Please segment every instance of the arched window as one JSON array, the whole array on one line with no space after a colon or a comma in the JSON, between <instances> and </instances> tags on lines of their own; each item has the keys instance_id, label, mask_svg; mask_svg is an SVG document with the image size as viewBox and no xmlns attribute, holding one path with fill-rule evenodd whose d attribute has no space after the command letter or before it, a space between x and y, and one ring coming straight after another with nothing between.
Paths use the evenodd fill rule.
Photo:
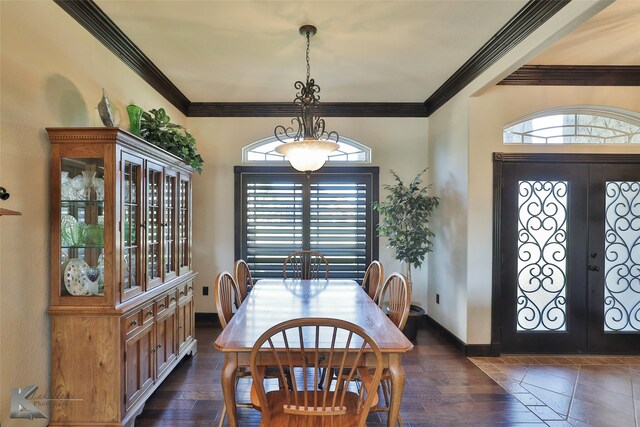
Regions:
<instances>
[{"instance_id":1,"label":"arched window","mask_svg":"<svg viewBox=\"0 0 640 427\"><path fill-rule=\"evenodd\" d=\"M640 113L606 107L579 106L544 110L524 117L505 126L503 133L503 143L508 144L520 144L524 143L543 144L640 144Z\"/></svg>"},{"instance_id":2,"label":"arched window","mask_svg":"<svg viewBox=\"0 0 640 427\"><path fill-rule=\"evenodd\" d=\"M273 136L260 140L243 147L242 152L242 162L271 162L273 163L286 162L285 157L276 152L275 148L282 143ZM338 150L332 153L328 156L328 162L335 163L335 162L346 163L356 162L361 163L371 163L371 149L368 147L352 139L340 135Z\"/></svg>"}]
</instances>

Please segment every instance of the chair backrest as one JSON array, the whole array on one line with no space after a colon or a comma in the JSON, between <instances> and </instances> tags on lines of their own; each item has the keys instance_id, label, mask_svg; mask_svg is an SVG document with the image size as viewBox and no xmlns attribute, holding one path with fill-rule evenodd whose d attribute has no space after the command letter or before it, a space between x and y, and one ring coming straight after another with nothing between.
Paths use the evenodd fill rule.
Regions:
<instances>
[{"instance_id":1,"label":"chair backrest","mask_svg":"<svg viewBox=\"0 0 640 427\"><path fill-rule=\"evenodd\" d=\"M367 416L376 396L383 369L382 353L376 342L359 326L343 320L323 318L301 318L282 322L263 333L253 346L250 359L250 368L264 420L269 420L263 425L320 425L313 422L327 420L327 425L352 425L365 426ZM264 371L257 363L266 361L278 372L280 384L289 384L277 392L279 399L267 398L263 381ZM360 371L372 376L358 392L350 391L350 383ZM334 375L327 375L324 386L321 390L317 387L319 372L321 367L331 367ZM365 351L369 367L374 373L365 368Z\"/></svg>"},{"instance_id":2,"label":"chair backrest","mask_svg":"<svg viewBox=\"0 0 640 427\"><path fill-rule=\"evenodd\" d=\"M283 264L283 278L306 279L315 279L322 278L322 274L324 271L324 278L328 280L329 270L329 263L321 253L313 251L304 250L291 253L285 260ZM287 276L287 272L289 272L289 276Z\"/></svg>"},{"instance_id":3,"label":"chair backrest","mask_svg":"<svg viewBox=\"0 0 640 427\"><path fill-rule=\"evenodd\" d=\"M250 290L253 284L251 273L247 264L243 259L240 259L235 262L234 267L234 279L238 288L240 295L240 300L235 303L238 307L246 298L248 290Z\"/></svg>"},{"instance_id":4,"label":"chair backrest","mask_svg":"<svg viewBox=\"0 0 640 427\"><path fill-rule=\"evenodd\" d=\"M377 303L378 301L378 295L382 285L384 278L384 269L382 265L379 261L375 260L374 259L368 267L365 273L364 279L362 284L362 288L367 291L372 300Z\"/></svg>"},{"instance_id":5,"label":"chair backrest","mask_svg":"<svg viewBox=\"0 0 640 427\"><path fill-rule=\"evenodd\" d=\"M229 272L223 271L217 275L214 285L214 294L216 307L219 320L222 327L224 329L230 320L233 314L233 306L235 301L240 299L240 295L236 284L233 278Z\"/></svg>"},{"instance_id":6,"label":"chair backrest","mask_svg":"<svg viewBox=\"0 0 640 427\"><path fill-rule=\"evenodd\" d=\"M378 297L380 306L384 311L388 306L388 310L389 317L392 321L399 329L403 329L406 323L410 309L411 293L411 289L408 281L406 277L400 273L395 272L391 274L387 279L380 292Z\"/></svg>"}]
</instances>

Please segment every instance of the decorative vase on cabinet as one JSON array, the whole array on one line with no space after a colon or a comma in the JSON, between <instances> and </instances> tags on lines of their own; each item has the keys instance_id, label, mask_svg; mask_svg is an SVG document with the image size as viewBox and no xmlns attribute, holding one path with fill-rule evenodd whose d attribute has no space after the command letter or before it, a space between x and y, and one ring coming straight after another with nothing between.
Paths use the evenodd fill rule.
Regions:
<instances>
[{"instance_id":1,"label":"decorative vase on cabinet","mask_svg":"<svg viewBox=\"0 0 640 427\"><path fill-rule=\"evenodd\" d=\"M148 397L184 356L196 353L196 343L193 333L193 280L196 274L191 267L191 178L193 170L178 158L131 134L116 128L47 128L52 147L51 190L51 302L49 310L52 320L51 394L59 398L51 406L50 426L77 425L105 425L114 426L132 424Z\"/></svg>"}]
</instances>

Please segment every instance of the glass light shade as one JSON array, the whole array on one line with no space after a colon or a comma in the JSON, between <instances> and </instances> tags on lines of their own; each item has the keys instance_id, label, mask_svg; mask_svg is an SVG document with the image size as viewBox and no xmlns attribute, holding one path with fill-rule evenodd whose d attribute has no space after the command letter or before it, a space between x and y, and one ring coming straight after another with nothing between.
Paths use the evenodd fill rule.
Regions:
<instances>
[{"instance_id":1,"label":"glass light shade","mask_svg":"<svg viewBox=\"0 0 640 427\"><path fill-rule=\"evenodd\" d=\"M276 152L284 155L294 168L299 171L306 172L311 172L320 169L324 164L328 158L328 154L338 149L340 144L331 141L311 140L300 140L302 141L288 142L280 145L275 148Z\"/></svg>"}]
</instances>

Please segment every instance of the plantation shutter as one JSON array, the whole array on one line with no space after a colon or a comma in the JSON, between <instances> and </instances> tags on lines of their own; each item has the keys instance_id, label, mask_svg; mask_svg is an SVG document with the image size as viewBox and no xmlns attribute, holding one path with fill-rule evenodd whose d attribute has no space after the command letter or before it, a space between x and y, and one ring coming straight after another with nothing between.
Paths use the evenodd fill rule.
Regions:
<instances>
[{"instance_id":1,"label":"plantation shutter","mask_svg":"<svg viewBox=\"0 0 640 427\"><path fill-rule=\"evenodd\" d=\"M362 279L368 264L367 259L367 230L368 208L371 204L367 196L367 183L347 182L342 180L338 182L322 182L322 176L319 182L311 183L310 192L310 249L322 253L330 262L330 278Z\"/></svg>"},{"instance_id":2,"label":"plantation shutter","mask_svg":"<svg viewBox=\"0 0 640 427\"><path fill-rule=\"evenodd\" d=\"M377 217L372 210L372 201L377 200L378 182L378 168L334 168L326 167L308 177L296 172L282 173L293 169L270 167L236 167L236 259L243 258L248 264L254 279L282 277L282 264L288 254L301 250L311 250L320 252L326 257L330 265L329 278L341 278L361 281L368 265L372 259L377 259L377 238L374 233Z\"/></svg>"},{"instance_id":3,"label":"plantation shutter","mask_svg":"<svg viewBox=\"0 0 640 427\"><path fill-rule=\"evenodd\" d=\"M268 176L264 178L256 177L246 183L245 213L246 217L246 251L245 258L255 279L273 277L282 277L282 263L288 254L302 248L303 206L302 194L303 190L302 182L283 182L279 179Z\"/></svg>"}]
</instances>

